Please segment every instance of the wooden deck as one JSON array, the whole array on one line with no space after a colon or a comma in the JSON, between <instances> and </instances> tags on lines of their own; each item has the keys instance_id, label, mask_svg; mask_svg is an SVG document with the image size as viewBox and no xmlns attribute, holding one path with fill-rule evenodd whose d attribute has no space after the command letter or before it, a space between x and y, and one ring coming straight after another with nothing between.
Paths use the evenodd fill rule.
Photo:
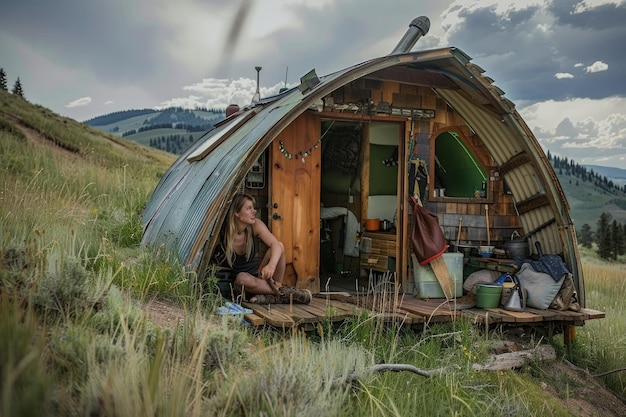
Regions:
<instances>
[{"instance_id":1,"label":"wooden deck","mask_svg":"<svg viewBox=\"0 0 626 417\"><path fill-rule=\"evenodd\" d=\"M338 322L354 317L365 315L390 323L396 322L411 326L416 325L424 326L433 323L448 322L461 317L469 318L476 324L539 324L563 326L582 326L585 321L604 318L606 313L584 307L578 312L571 311L543 310L528 308L522 312L507 311L501 308L486 309L478 308L469 300L464 298L448 301L444 299L422 299L410 294L401 294L394 297L381 298L338 295L315 295L309 305L283 304L260 305L244 302L242 305L253 310L253 314L246 314L244 318L254 326L267 325L281 329L302 328L310 331L318 323L327 321Z\"/></svg>"}]
</instances>

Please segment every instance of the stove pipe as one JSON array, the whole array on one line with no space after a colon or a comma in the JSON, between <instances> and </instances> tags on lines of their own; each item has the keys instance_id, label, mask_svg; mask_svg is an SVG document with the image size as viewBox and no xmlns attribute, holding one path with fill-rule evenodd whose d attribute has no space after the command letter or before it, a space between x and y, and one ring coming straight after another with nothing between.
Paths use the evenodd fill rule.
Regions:
<instances>
[{"instance_id":1,"label":"stove pipe","mask_svg":"<svg viewBox=\"0 0 626 417\"><path fill-rule=\"evenodd\" d=\"M430 20L425 16L421 16L416 18L410 23L409 28L403 37L389 55L401 54L409 52L415 44L419 38L427 34L430 27Z\"/></svg>"}]
</instances>

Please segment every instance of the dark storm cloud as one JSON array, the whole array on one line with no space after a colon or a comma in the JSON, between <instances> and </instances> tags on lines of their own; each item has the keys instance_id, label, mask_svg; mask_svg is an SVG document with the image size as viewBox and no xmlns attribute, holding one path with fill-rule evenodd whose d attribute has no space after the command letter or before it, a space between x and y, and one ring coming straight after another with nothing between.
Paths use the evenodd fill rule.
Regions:
<instances>
[{"instance_id":1,"label":"dark storm cloud","mask_svg":"<svg viewBox=\"0 0 626 417\"><path fill-rule=\"evenodd\" d=\"M500 85L509 96L520 100L539 101L549 99L559 100L574 97L602 98L611 95L623 95L626 91L624 76L626 72L626 57L614 40L626 38L626 5L603 5L582 12L578 8L580 1L553 1L548 7L529 6L525 8L500 11L494 6L457 9L461 22L448 29L450 43L461 48L474 58L474 62L488 69L488 75L497 80L505 80L506 86ZM585 68L600 60L608 65L608 71L593 73L586 72ZM556 73L570 73L574 78L555 81ZM580 63L584 65L576 67Z\"/></svg>"},{"instance_id":2,"label":"dark storm cloud","mask_svg":"<svg viewBox=\"0 0 626 417\"><path fill-rule=\"evenodd\" d=\"M46 56L52 60L61 55L65 64L78 68L84 68L97 74L100 79L121 82L147 73L161 71L160 59L162 55L154 39L169 35L154 23L150 16L150 10L138 8L131 2L67 0L46 2L31 0L22 0L18 2L11 2L2 6L1 31L18 38L31 46L41 49Z\"/></svg>"},{"instance_id":3,"label":"dark storm cloud","mask_svg":"<svg viewBox=\"0 0 626 417\"><path fill-rule=\"evenodd\" d=\"M550 3L546 8L556 17L558 25L570 25L577 28L585 30L601 31L610 28L623 28L626 17L626 8L623 4L619 5L613 4L606 4L597 6L589 10L581 9L583 1L575 0L558 0Z\"/></svg>"}]
</instances>

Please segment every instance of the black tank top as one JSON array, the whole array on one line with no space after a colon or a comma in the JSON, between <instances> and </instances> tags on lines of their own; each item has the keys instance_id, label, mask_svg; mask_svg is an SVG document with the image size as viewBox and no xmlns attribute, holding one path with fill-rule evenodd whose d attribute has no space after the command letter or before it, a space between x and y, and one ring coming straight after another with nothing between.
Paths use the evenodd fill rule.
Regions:
<instances>
[{"instance_id":1,"label":"black tank top","mask_svg":"<svg viewBox=\"0 0 626 417\"><path fill-rule=\"evenodd\" d=\"M258 273L258 267L259 261L257 251L257 238L253 238L253 242L252 255L248 261L246 258L246 254L240 255L235 253L235 257L232 269L235 276L240 272L246 272L256 276Z\"/></svg>"}]
</instances>

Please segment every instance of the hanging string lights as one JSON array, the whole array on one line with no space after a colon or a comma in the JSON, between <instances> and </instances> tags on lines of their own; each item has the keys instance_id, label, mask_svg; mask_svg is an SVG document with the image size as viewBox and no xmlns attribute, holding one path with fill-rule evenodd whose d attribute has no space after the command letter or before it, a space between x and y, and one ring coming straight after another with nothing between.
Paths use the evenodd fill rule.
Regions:
<instances>
[{"instance_id":1,"label":"hanging string lights","mask_svg":"<svg viewBox=\"0 0 626 417\"><path fill-rule=\"evenodd\" d=\"M301 159L302 163L305 163L305 159L312 154L313 150L318 149L321 143L322 138L320 137L317 141L313 147L305 151L299 151L294 154L289 151L285 148L282 140L279 140L279 149L282 154L289 159L296 158Z\"/></svg>"},{"instance_id":2,"label":"hanging string lights","mask_svg":"<svg viewBox=\"0 0 626 417\"><path fill-rule=\"evenodd\" d=\"M294 154L287 150L284 146L284 142L281 140L279 140L279 150L285 157L289 159L296 158L300 159L304 165L306 158L310 156L314 150L319 148L321 146L322 140L334 124L335 123L334 119L330 124L326 130L312 147L305 151L299 151Z\"/></svg>"}]
</instances>

